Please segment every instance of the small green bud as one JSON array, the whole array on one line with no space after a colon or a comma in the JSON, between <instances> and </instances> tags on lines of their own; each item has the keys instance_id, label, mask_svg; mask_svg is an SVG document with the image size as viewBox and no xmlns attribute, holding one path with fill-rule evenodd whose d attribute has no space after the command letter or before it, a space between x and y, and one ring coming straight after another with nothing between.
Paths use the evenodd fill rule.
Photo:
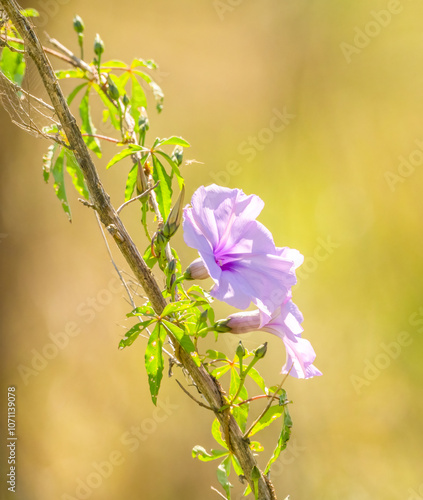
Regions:
<instances>
[{"instance_id":1,"label":"small green bud","mask_svg":"<svg viewBox=\"0 0 423 500\"><path fill-rule=\"evenodd\" d=\"M169 274L173 274L176 270L177 264L176 259L173 259L168 263L167 267L167 271Z\"/></svg>"},{"instance_id":2,"label":"small green bud","mask_svg":"<svg viewBox=\"0 0 423 500\"><path fill-rule=\"evenodd\" d=\"M138 121L138 123L140 130L144 132L148 130L149 128L149 121L147 116L141 115Z\"/></svg>"},{"instance_id":3,"label":"small green bud","mask_svg":"<svg viewBox=\"0 0 423 500\"><path fill-rule=\"evenodd\" d=\"M163 234L161 231L157 233L157 234L155 242L157 247L160 248L164 247L167 244L168 240Z\"/></svg>"},{"instance_id":4,"label":"small green bud","mask_svg":"<svg viewBox=\"0 0 423 500\"><path fill-rule=\"evenodd\" d=\"M80 16L76 15L73 20L73 26L76 33L81 34L83 33L85 27L83 21Z\"/></svg>"},{"instance_id":5,"label":"small green bud","mask_svg":"<svg viewBox=\"0 0 423 500\"><path fill-rule=\"evenodd\" d=\"M245 348L242 343L240 340L238 346L236 350L236 354L238 357L239 358L243 358L245 356L246 352Z\"/></svg>"},{"instance_id":6,"label":"small green bud","mask_svg":"<svg viewBox=\"0 0 423 500\"><path fill-rule=\"evenodd\" d=\"M102 40L99 35L100 34L96 34L94 44L94 52L99 58L104 51L104 44Z\"/></svg>"},{"instance_id":7,"label":"small green bud","mask_svg":"<svg viewBox=\"0 0 423 500\"><path fill-rule=\"evenodd\" d=\"M172 154L171 158L179 167L182 163L183 157L183 148L180 146L176 146Z\"/></svg>"},{"instance_id":8,"label":"small green bud","mask_svg":"<svg viewBox=\"0 0 423 500\"><path fill-rule=\"evenodd\" d=\"M213 327L216 332L223 333L229 332L231 330L227 325L229 321L228 319L223 319L225 320L219 320L215 323Z\"/></svg>"},{"instance_id":9,"label":"small green bud","mask_svg":"<svg viewBox=\"0 0 423 500\"><path fill-rule=\"evenodd\" d=\"M162 231L165 237L169 239L175 234L180 225L182 220L183 206L185 190L184 185L183 187L177 201L171 211L165 223Z\"/></svg>"},{"instance_id":10,"label":"small green bud","mask_svg":"<svg viewBox=\"0 0 423 500\"><path fill-rule=\"evenodd\" d=\"M257 348L254 354L255 354L255 358L260 359L264 357L267 351L267 342L264 343L264 344Z\"/></svg>"},{"instance_id":11,"label":"small green bud","mask_svg":"<svg viewBox=\"0 0 423 500\"><path fill-rule=\"evenodd\" d=\"M112 80L109 75L108 80L108 87L109 93L113 100L118 100L120 96L119 91L115 84L114 84Z\"/></svg>"},{"instance_id":12,"label":"small green bud","mask_svg":"<svg viewBox=\"0 0 423 500\"><path fill-rule=\"evenodd\" d=\"M128 94L124 94L123 99L123 103L126 108L129 105L130 101L127 95Z\"/></svg>"}]
</instances>

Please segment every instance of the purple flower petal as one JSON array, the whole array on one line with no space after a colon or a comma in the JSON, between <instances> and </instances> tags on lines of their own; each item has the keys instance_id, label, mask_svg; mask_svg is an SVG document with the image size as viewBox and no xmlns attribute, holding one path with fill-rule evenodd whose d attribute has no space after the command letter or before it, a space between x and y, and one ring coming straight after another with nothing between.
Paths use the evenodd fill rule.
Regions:
<instances>
[{"instance_id":1,"label":"purple flower petal","mask_svg":"<svg viewBox=\"0 0 423 500\"><path fill-rule=\"evenodd\" d=\"M271 315L283 300L287 298L291 287L296 283L295 268L301 263L302 255L297 251L286 248L276 248L271 233L260 223L255 220L265 205L260 198L254 195L247 196L240 190L211 185L207 187L202 186L193 195L191 205L184 208L184 238L187 245L197 249L215 284L211 292L214 297L240 309L246 309L253 301L262 312L262 324L270 320Z\"/></svg>"}]
</instances>

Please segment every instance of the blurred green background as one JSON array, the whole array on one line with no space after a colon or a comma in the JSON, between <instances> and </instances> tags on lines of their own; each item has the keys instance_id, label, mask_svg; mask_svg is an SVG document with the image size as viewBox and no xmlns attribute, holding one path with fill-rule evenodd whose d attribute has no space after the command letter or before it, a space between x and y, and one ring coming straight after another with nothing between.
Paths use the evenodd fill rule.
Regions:
<instances>
[{"instance_id":1,"label":"blurred green background","mask_svg":"<svg viewBox=\"0 0 423 500\"><path fill-rule=\"evenodd\" d=\"M410 0L361 2L248 0L121 2L36 1L22 4L40 10L39 28L77 51L71 18L78 13L85 21L87 50L98 31L106 44L106 59L154 58L161 66L157 78L165 93L165 108L160 116L150 107L151 139L179 134L192 144L185 157L199 162L183 166L189 195L200 185L215 182L259 195L267 203L259 219L272 230L277 245L297 248L306 256L293 297L304 315L304 336L312 342L323 377L286 382L294 425L291 441L276 465L273 478L279 498L327 500L407 499L423 498L422 442L423 266L423 134L423 70L422 3ZM7 386L16 385L18 409L18 499L216 499L215 464L203 464L190 457L195 444L212 447L210 414L190 401L170 378L162 382L160 411L151 404L143 362L145 343L141 340L119 353L118 341L131 323L124 318L130 307L117 282L93 214L71 195L74 222L69 225L51 186L42 182L41 159L48 145L13 126L7 114L0 108L0 243L2 286L2 384L0 401L3 426ZM267 381L277 383L285 355L282 341L267 334L245 335L245 345L251 349L268 339L270 346L263 369ZM129 161L105 172L106 161L118 150L109 144L98 167L115 205L120 205ZM141 248L146 246L135 205L122 216ZM185 266L196 256L178 237L177 248ZM217 347L234 350L238 339L227 334ZM63 350L48 350L52 335L63 341ZM273 429L264 437L268 453L278 430ZM44 95L35 77L30 82L32 92ZM2 475L4 488L6 445L2 445ZM234 499L240 498L241 487L235 478ZM231 309L221 305L218 312L223 318ZM272 119L284 114L286 126Z\"/></svg>"}]
</instances>

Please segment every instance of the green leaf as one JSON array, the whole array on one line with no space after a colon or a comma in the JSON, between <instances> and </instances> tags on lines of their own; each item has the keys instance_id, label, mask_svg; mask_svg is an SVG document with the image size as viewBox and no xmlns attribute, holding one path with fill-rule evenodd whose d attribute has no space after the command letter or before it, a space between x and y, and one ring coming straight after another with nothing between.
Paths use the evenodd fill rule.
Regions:
<instances>
[{"instance_id":1,"label":"green leaf","mask_svg":"<svg viewBox=\"0 0 423 500\"><path fill-rule=\"evenodd\" d=\"M249 445L251 450L255 452L260 452L264 450L264 448L259 442L255 441L250 441L250 443Z\"/></svg>"},{"instance_id":2,"label":"green leaf","mask_svg":"<svg viewBox=\"0 0 423 500\"><path fill-rule=\"evenodd\" d=\"M49 179L50 174L52 165L52 160L55 152L58 146L57 144L53 144L55 145L50 145L47 152L43 157L43 177L45 182L47 183Z\"/></svg>"},{"instance_id":3,"label":"green leaf","mask_svg":"<svg viewBox=\"0 0 423 500\"><path fill-rule=\"evenodd\" d=\"M223 448L228 449L226 442L223 437L221 432L221 428L219 420L216 418L213 422L211 430L213 436L217 443L221 445Z\"/></svg>"},{"instance_id":4,"label":"green leaf","mask_svg":"<svg viewBox=\"0 0 423 500\"><path fill-rule=\"evenodd\" d=\"M244 472L240 465L238 460L235 455L233 455L231 456L232 460L232 465L234 469L234 472L239 476L244 476Z\"/></svg>"},{"instance_id":5,"label":"green leaf","mask_svg":"<svg viewBox=\"0 0 423 500\"><path fill-rule=\"evenodd\" d=\"M60 79L79 78L81 79L86 78L86 72L79 68L75 68L77 69L60 70L56 70L55 73L56 77L60 80Z\"/></svg>"},{"instance_id":6,"label":"green leaf","mask_svg":"<svg viewBox=\"0 0 423 500\"><path fill-rule=\"evenodd\" d=\"M208 292L205 291L201 286L197 285L193 285L188 289L187 294L192 298L196 299L199 297L204 298L208 303L212 303L213 299Z\"/></svg>"},{"instance_id":7,"label":"green leaf","mask_svg":"<svg viewBox=\"0 0 423 500\"><path fill-rule=\"evenodd\" d=\"M119 60L112 60L102 63L101 67L102 69L106 69L110 67L121 68L127 68L129 69L127 64L126 63Z\"/></svg>"},{"instance_id":8,"label":"green leaf","mask_svg":"<svg viewBox=\"0 0 423 500\"><path fill-rule=\"evenodd\" d=\"M133 154L137 151L141 151L145 149L144 147L132 145L131 147L126 148L122 150L113 157L109 162L106 167L106 169L108 169L115 164L125 158ZM142 164L145 163L147 156L144 156L142 160L141 161Z\"/></svg>"},{"instance_id":9,"label":"green leaf","mask_svg":"<svg viewBox=\"0 0 423 500\"><path fill-rule=\"evenodd\" d=\"M163 317L168 316L173 313L175 312L184 311L191 308L195 306L194 302L188 299L189 300L183 300L175 302L171 302L169 305L168 303L160 315Z\"/></svg>"},{"instance_id":10,"label":"green leaf","mask_svg":"<svg viewBox=\"0 0 423 500\"><path fill-rule=\"evenodd\" d=\"M64 150L62 149L58 155L55 161L51 172L53 176L54 180L54 189L58 198L61 202L63 209L68 216L69 220L71 220L71 213L69 205L67 199L65 186L64 179Z\"/></svg>"},{"instance_id":11,"label":"green leaf","mask_svg":"<svg viewBox=\"0 0 423 500\"><path fill-rule=\"evenodd\" d=\"M125 188L125 196L124 200L125 202L130 200L131 199L136 186L137 178L138 165L136 163L131 169L128 175Z\"/></svg>"},{"instance_id":12,"label":"green leaf","mask_svg":"<svg viewBox=\"0 0 423 500\"><path fill-rule=\"evenodd\" d=\"M215 350L210 350L210 349L206 351L207 357L213 360L220 359L224 359L228 360L228 357L223 353L219 351Z\"/></svg>"},{"instance_id":13,"label":"green leaf","mask_svg":"<svg viewBox=\"0 0 423 500\"><path fill-rule=\"evenodd\" d=\"M192 452L192 456L193 458L197 458L201 461L206 462L212 461L222 457L228 455L228 451L226 450L216 450L212 449L210 454L202 447L198 445L193 448Z\"/></svg>"},{"instance_id":14,"label":"green leaf","mask_svg":"<svg viewBox=\"0 0 423 500\"><path fill-rule=\"evenodd\" d=\"M143 256L143 258L146 263L151 270L157 262L158 260L158 258L153 256L153 255L151 251L151 245L148 245L148 246Z\"/></svg>"},{"instance_id":15,"label":"green leaf","mask_svg":"<svg viewBox=\"0 0 423 500\"><path fill-rule=\"evenodd\" d=\"M2 50L0 58L0 71L10 80L20 86L21 86L24 77L26 65L24 57L22 53L14 52L10 50L5 46ZM14 42L9 42L9 46L17 48L22 49L24 46Z\"/></svg>"},{"instance_id":16,"label":"green leaf","mask_svg":"<svg viewBox=\"0 0 423 500\"><path fill-rule=\"evenodd\" d=\"M271 424L275 420L281 416L284 412L285 406L281 406L277 405L278 406L271 406L264 415L255 426L250 434L252 436Z\"/></svg>"},{"instance_id":17,"label":"green leaf","mask_svg":"<svg viewBox=\"0 0 423 500\"><path fill-rule=\"evenodd\" d=\"M36 9L31 8L27 8L20 11L21 14L25 17L39 17L40 14L39 13Z\"/></svg>"},{"instance_id":18,"label":"green leaf","mask_svg":"<svg viewBox=\"0 0 423 500\"><path fill-rule=\"evenodd\" d=\"M246 430L246 426L248 418L249 410L249 403L246 403L240 406L234 407L233 406L232 412L235 419L242 431L245 432Z\"/></svg>"},{"instance_id":19,"label":"green leaf","mask_svg":"<svg viewBox=\"0 0 423 500\"><path fill-rule=\"evenodd\" d=\"M108 118L110 118L112 125L116 130L120 131L121 127L120 120L120 116L118 108L113 104L105 93L97 83L92 83L92 88L96 91L104 105L106 106L108 113Z\"/></svg>"},{"instance_id":20,"label":"green leaf","mask_svg":"<svg viewBox=\"0 0 423 500\"><path fill-rule=\"evenodd\" d=\"M217 469L217 477L219 482L223 488L226 493L228 500L231 498L230 489L233 487L228 478L230 474L231 462L231 457L229 456L223 460Z\"/></svg>"},{"instance_id":21,"label":"green leaf","mask_svg":"<svg viewBox=\"0 0 423 500\"><path fill-rule=\"evenodd\" d=\"M159 141L157 145L159 146L168 145L175 145L185 147L190 147L190 144L184 139L182 137L172 136L173 137L166 138Z\"/></svg>"},{"instance_id":22,"label":"green leaf","mask_svg":"<svg viewBox=\"0 0 423 500\"><path fill-rule=\"evenodd\" d=\"M190 353L192 358L198 367L201 363L198 354L192 341L190 337L185 334L184 330L180 328L176 325L166 320L162 319L162 323L173 335L177 339L179 343L184 349L186 352Z\"/></svg>"},{"instance_id":23,"label":"green leaf","mask_svg":"<svg viewBox=\"0 0 423 500\"><path fill-rule=\"evenodd\" d=\"M89 194L82 171L80 167L75 158L74 153L66 149L65 152L66 164L66 168L72 180L74 186L78 193L86 199L89 199Z\"/></svg>"},{"instance_id":24,"label":"green leaf","mask_svg":"<svg viewBox=\"0 0 423 500\"><path fill-rule=\"evenodd\" d=\"M163 344L166 337L166 330L162 327L160 323L157 323L149 338L145 354L145 364L148 376L150 391L153 403L157 406L157 398L163 374L164 362L162 350Z\"/></svg>"},{"instance_id":25,"label":"green leaf","mask_svg":"<svg viewBox=\"0 0 423 500\"><path fill-rule=\"evenodd\" d=\"M156 317L156 315L153 308L149 305L143 305L145 306L140 306L136 308L130 313L127 314L127 317L142 316L147 316Z\"/></svg>"},{"instance_id":26,"label":"green leaf","mask_svg":"<svg viewBox=\"0 0 423 500\"><path fill-rule=\"evenodd\" d=\"M138 323L126 332L124 338L120 340L119 344L119 348L122 349L129 346L137 339L141 332L151 324L155 319L150 319L145 321Z\"/></svg>"},{"instance_id":27,"label":"green leaf","mask_svg":"<svg viewBox=\"0 0 423 500\"><path fill-rule=\"evenodd\" d=\"M160 182L155 191L156 192L157 200L161 214L164 220L166 220L170 212L172 193L171 182L172 182L171 178L167 173L163 166L160 162L155 155L152 155L153 163L153 177L156 183L159 179Z\"/></svg>"},{"instance_id":28,"label":"green leaf","mask_svg":"<svg viewBox=\"0 0 423 500\"><path fill-rule=\"evenodd\" d=\"M277 459L282 451L286 448L288 440L289 440L291 432L292 422L287 406L284 406L284 419L282 428L280 436L276 447L265 469L264 474L266 474L269 472L272 465Z\"/></svg>"},{"instance_id":29,"label":"green leaf","mask_svg":"<svg viewBox=\"0 0 423 500\"><path fill-rule=\"evenodd\" d=\"M177 164L173 161L171 157L162 151L156 150L156 153L161 155L162 156L167 160L171 167L177 179L179 187L182 191L182 189L184 185L184 180L180 173L180 170Z\"/></svg>"},{"instance_id":30,"label":"green leaf","mask_svg":"<svg viewBox=\"0 0 423 500\"><path fill-rule=\"evenodd\" d=\"M134 59L131 64L131 68L140 67L145 67L149 69L155 69L157 68L157 64L154 61L150 60L138 59Z\"/></svg>"},{"instance_id":31,"label":"green leaf","mask_svg":"<svg viewBox=\"0 0 423 500\"><path fill-rule=\"evenodd\" d=\"M79 92L83 88L88 85L88 81L87 83L83 83L75 88L69 95L67 98L67 102L69 106Z\"/></svg>"},{"instance_id":32,"label":"green leaf","mask_svg":"<svg viewBox=\"0 0 423 500\"><path fill-rule=\"evenodd\" d=\"M135 118L138 118L139 114L139 108L142 107L147 108L147 100L143 89L134 75L131 75L132 89L131 104L132 112L137 110L137 116L131 115Z\"/></svg>"},{"instance_id":33,"label":"green leaf","mask_svg":"<svg viewBox=\"0 0 423 500\"><path fill-rule=\"evenodd\" d=\"M217 379L221 378L226 372L230 370L231 366L229 364L219 367L215 368L211 373L211 375Z\"/></svg>"},{"instance_id":34,"label":"green leaf","mask_svg":"<svg viewBox=\"0 0 423 500\"><path fill-rule=\"evenodd\" d=\"M252 368L250 368L248 372L248 376L258 385L265 395L266 394L267 394L266 386L263 378L259 373L253 366Z\"/></svg>"},{"instance_id":35,"label":"green leaf","mask_svg":"<svg viewBox=\"0 0 423 500\"><path fill-rule=\"evenodd\" d=\"M89 88L88 88L81 101L79 108L80 114L82 121L81 132L91 135L89 136L84 136L84 140L90 150L91 149L100 159L101 155L101 150L99 140L95 137L90 137L96 134L96 130L92 121L90 113L89 98Z\"/></svg>"}]
</instances>

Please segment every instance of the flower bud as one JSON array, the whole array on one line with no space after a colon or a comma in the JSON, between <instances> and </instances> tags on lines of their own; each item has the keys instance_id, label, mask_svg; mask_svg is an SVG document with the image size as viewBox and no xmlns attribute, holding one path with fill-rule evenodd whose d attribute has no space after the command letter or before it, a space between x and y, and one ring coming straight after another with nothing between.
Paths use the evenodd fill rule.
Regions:
<instances>
[{"instance_id":1,"label":"flower bud","mask_svg":"<svg viewBox=\"0 0 423 500\"><path fill-rule=\"evenodd\" d=\"M120 96L119 91L115 84L114 84L112 80L109 75L108 80L108 89L109 93L113 100L118 100Z\"/></svg>"},{"instance_id":2,"label":"flower bud","mask_svg":"<svg viewBox=\"0 0 423 500\"><path fill-rule=\"evenodd\" d=\"M156 246L157 248L161 248L165 246L167 244L168 240L163 234L161 231L159 232L158 232L155 240Z\"/></svg>"},{"instance_id":3,"label":"flower bud","mask_svg":"<svg viewBox=\"0 0 423 500\"><path fill-rule=\"evenodd\" d=\"M231 329L231 333L240 334L247 333L258 330L260 325L260 313L258 309L253 311L244 311L230 315L228 318L229 322L228 325Z\"/></svg>"},{"instance_id":4,"label":"flower bud","mask_svg":"<svg viewBox=\"0 0 423 500\"><path fill-rule=\"evenodd\" d=\"M167 265L167 270L168 274L172 274L176 271L177 263L175 259L172 259Z\"/></svg>"},{"instance_id":5,"label":"flower bud","mask_svg":"<svg viewBox=\"0 0 423 500\"><path fill-rule=\"evenodd\" d=\"M100 34L96 34L94 44L94 52L99 58L104 51L104 44L102 40L99 35Z\"/></svg>"},{"instance_id":6,"label":"flower bud","mask_svg":"<svg viewBox=\"0 0 423 500\"><path fill-rule=\"evenodd\" d=\"M130 101L127 95L128 94L124 94L123 99L123 103L126 108L129 105Z\"/></svg>"},{"instance_id":7,"label":"flower bud","mask_svg":"<svg viewBox=\"0 0 423 500\"><path fill-rule=\"evenodd\" d=\"M208 271L202 259L198 258L192 262L186 270L184 274L186 279L192 280L203 279L208 279L209 275Z\"/></svg>"},{"instance_id":8,"label":"flower bud","mask_svg":"<svg viewBox=\"0 0 423 500\"><path fill-rule=\"evenodd\" d=\"M169 239L174 235L179 227L182 220L183 207L183 203L185 191L185 187L183 186L180 194L177 201L171 211L166 221L162 230L165 237Z\"/></svg>"},{"instance_id":9,"label":"flower bud","mask_svg":"<svg viewBox=\"0 0 423 500\"><path fill-rule=\"evenodd\" d=\"M265 343L257 348L254 353L256 359L260 359L264 357L267 351L267 342L265 342Z\"/></svg>"},{"instance_id":10,"label":"flower bud","mask_svg":"<svg viewBox=\"0 0 423 500\"><path fill-rule=\"evenodd\" d=\"M231 331L231 329L227 326L228 320L226 319L222 320L220 320L215 323L213 327L215 331L221 333L225 333Z\"/></svg>"},{"instance_id":11,"label":"flower bud","mask_svg":"<svg viewBox=\"0 0 423 500\"><path fill-rule=\"evenodd\" d=\"M145 116L141 115L138 121L138 125L141 131L144 132L148 130L149 128L149 121L147 116Z\"/></svg>"},{"instance_id":12,"label":"flower bud","mask_svg":"<svg viewBox=\"0 0 423 500\"><path fill-rule=\"evenodd\" d=\"M79 34L83 33L85 27L83 21L80 16L76 15L73 20L73 25L75 32Z\"/></svg>"},{"instance_id":13,"label":"flower bud","mask_svg":"<svg viewBox=\"0 0 423 500\"><path fill-rule=\"evenodd\" d=\"M236 350L236 354L238 357L239 358L243 358L245 356L246 352L245 348L242 343L240 340L238 346Z\"/></svg>"},{"instance_id":14,"label":"flower bud","mask_svg":"<svg viewBox=\"0 0 423 500\"><path fill-rule=\"evenodd\" d=\"M171 158L179 167L182 163L183 157L183 148L180 146L176 146L171 156Z\"/></svg>"}]
</instances>

